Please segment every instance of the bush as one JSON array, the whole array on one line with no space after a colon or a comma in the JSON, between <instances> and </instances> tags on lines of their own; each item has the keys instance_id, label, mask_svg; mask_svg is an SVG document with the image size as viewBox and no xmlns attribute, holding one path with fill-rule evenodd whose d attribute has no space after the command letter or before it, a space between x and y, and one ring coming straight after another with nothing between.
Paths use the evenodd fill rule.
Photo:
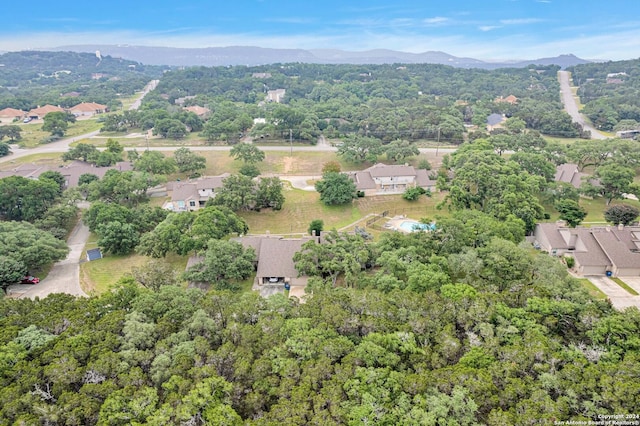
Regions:
<instances>
[{"instance_id":1,"label":"bush","mask_svg":"<svg viewBox=\"0 0 640 426\"><path fill-rule=\"evenodd\" d=\"M565 257L565 261L568 268L570 269L574 267L575 265L575 259L572 257Z\"/></svg>"}]
</instances>

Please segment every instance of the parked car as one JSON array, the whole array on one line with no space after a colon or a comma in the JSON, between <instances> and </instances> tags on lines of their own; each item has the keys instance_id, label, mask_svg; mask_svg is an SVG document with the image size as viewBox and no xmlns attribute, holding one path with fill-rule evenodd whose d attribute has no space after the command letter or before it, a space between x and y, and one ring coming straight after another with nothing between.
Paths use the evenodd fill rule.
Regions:
<instances>
[{"instance_id":1,"label":"parked car","mask_svg":"<svg viewBox=\"0 0 640 426\"><path fill-rule=\"evenodd\" d=\"M21 283L24 284L38 284L40 281L41 280L37 277L31 276L30 275L22 278Z\"/></svg>"}]
</instances>

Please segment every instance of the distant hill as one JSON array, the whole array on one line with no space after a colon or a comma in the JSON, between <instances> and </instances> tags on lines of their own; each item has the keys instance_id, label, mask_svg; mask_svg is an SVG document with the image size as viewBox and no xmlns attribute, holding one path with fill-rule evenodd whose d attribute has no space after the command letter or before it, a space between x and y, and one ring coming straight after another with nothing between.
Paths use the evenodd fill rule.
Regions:
<instances>
[{"instance_id":1,"label":"distant hill","mask_svg":"<svg viewBox=\"0 0 640 426\"><path fill-rule=\"evenodd\" d=\"M523 67L533 64L549 65L556 64L563 68L591 62L569 54L556 57L517 61L497 62L488 62L472 58L458 57L440 51L431 51L420 53L412 53L381 49L362 51L346 51L335 49L276 49L246 46L194 48L183 48L119 45L71 45L46 49L56 51L91 52L99 51L104 55L127 59L150 65L189 66L201 65L208 66L243 65L251 66L268 64L297 62L327 64L369 64L414 63L442 64L463 68L474 68L493 69L507 67Z\"/></svg>"}]
</instances>

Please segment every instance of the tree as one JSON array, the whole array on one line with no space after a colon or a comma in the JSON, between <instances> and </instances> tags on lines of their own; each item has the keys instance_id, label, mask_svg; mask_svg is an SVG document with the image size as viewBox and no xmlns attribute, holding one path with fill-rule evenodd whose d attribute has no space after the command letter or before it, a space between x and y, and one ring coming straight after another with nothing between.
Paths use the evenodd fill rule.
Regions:
<instances>
[{"instance_id":1,"label":"tree","mask_svg":"<svg viewBox=\"0 0 640 426\"><path fill-rule=\"evenodd\" d=\"M315 219L313 220L312 220L309 226L308 231L310 235L314 235L319 236L322 231L323 231L324 223L322 219Z\"/></svg>"},{"instance_id":2,"label":"tree","mask_svg":"<svg viewBox=\"0 0 640 426\"><path fill-rule=\"evenodd\" d=\"M78 143L75 147L70 147L68 151L62 155L62 159L65 161L69 161L73 160L80 159L85 162L92 162L94 158L96 158L99 153L98 149L94 145L82 143Z\"/></svg>"},{"instance_id":3,"label":"tree","mask_svg":"<svg viewBox=\"0 0 640 426\"><path fill-rule=\"evenodd\" d=\"M587 215L587 211L574 200L567 199L563 199L557 201L554 205L555 209L560 213L560 219L565 220L570 227L576 227Z\"/></svg>"},{"instance_id":4,"label":"tree","mask_svg":"<svg viewBox=\"0 0 640 426\"><path fill-rule=\"evenodd\" d=\"M265 208L272 208L275 210L280 210L285 202L285 198L282 192L283 186L279 177L271 177L267 178L263 178L259 180L256 193L256 209Z\"/></svg>"},{"instance_id":5,"label":"tree","mask_svg":"<svg viewBox=\"0 0 640 426\"><path fill-rule=\"evenodd\" d=\"M422 195L426 194L429 196L431 195L430 192L421 187L417 186L407 187L406 189L402 195L402 198L408 201L415 201Z\"/></svg>"},{"instance_id":6,"label":"tree","mask_svg":"<svg viewBox=\"0 0 640 426\"><path fill-rule=\"evenodd\" d=\"M329 172L334 172L338 173L341 172L341 166L339 162L335 161L329 161L323 165L322 172L323 174Z\"/></svg>"},{"instance_id":7,"label":"tree","mask_svg":"<svg viewBox=\"0 0 640 426\"><path fill-rule=\"evenodd\" d=\"M41 174L38 178L40 180L48 180L54 182L58 186L60 195L64 189L66 185L66 180L64 176L60 172L53 170L47 170Z\"/></svg>"},{"instance_id":8,"label":"tree","mask_svg":"<svg viewBox=\"0 0 640 426\"><path fill-rule=\"evenodd\" d=\"M0 142L0 157L6 156L10 154L11 152L10 145L4 142Z\"/></svg>"},{"instance_id":9,"label":"tree","mask_svg":"<svg viewBox=\"0 0 640 426\"><path fill-rule=\"evenodd\" d=\"M153 128L153 135L159 135L164 138L179 139L184 138L187 132L186 125L179 120L170 118L163 119L157 120Z\"/></svg>"},{"instance_id":10,"label":"tree","mask_svg":"<svg viewBox=\"0 0 640 426\"><path fill-rule=\"evenodd\" d=\"M341 146L339 146L337 154L342 157L347 161L354 163L371 162L377 161L378 156L384 152L384 149L380 140L375 138L356 135L345 138Z\"/></svg>"},{"instance_id":11,"label":"tree","mask_svg":"<svg viewBox=\"0 0 640 426\"><path fill-rule=\"evenodd\" d=\"M626 226L631 224L637 219L640 214L640 210L633 206L625 204L614 204L605 209L604 214L604 218L609 222L611 222L615 225L621 224Z\"/></svg>"},{"instance_id":12,"label":"tree","mask_svg":"<svg viewBox=\"0 0 640 426\"><path fill-rule=\"evenodd\" d=\"M27 221L31 222L43 216L48 208L54 204L59 197L60 193L58 183L47 179L39 180L28 179L21 176L10 176L5 178L0 179L0 218L6 220Z\"/></svg>"},{"instance_id":13,"label":"tree","mask_svg":"<svg viewBox=\"0 0 640 426\"><path fill-rule=\"evenodd\" d=\"M14 265L9 269L15 272L16 268L16 262L20 263L25 266L25 271L39 269L53 262L63 259L67 254L69 250L65 242L58 239L48 232L39 229L27 222L0 222L0 257L4 257L12 260L5 260L8 265Z\"/></svg>"},{"instance_id":14,"label":"tree","mask_svg":"<svg viewBox=\"0 0 640 426\"><path fill-rule=\"evenodd\" d=\"M19 282L27 272L27 266L20 260L10 256L4 255L0 255L0 287L5 293L8 286Z\"/></svg>"},{"instance_id":15,"label":"tree","mask_svg":"<svg viewBox=\"0 0 640 426\"><path fill-rule=\"evenodd\" d=\"M99 181L100 179L97 175L90 173L84 173L79 176L78 185L80 186L87 185L95 181Z\"/></svg>"},{"instance_id":16,"label":"tree","mask_svg":"<svg viewBox=\"0 0 640 426\"><path fill-rule=\"evenodd\" d=\"M211 283L215 289L238 289L236 282L248 278L253 272L253 262L255 258L255 251L251 248L246 249L239 243L231 241L217 240L213 239L209 241L207 250L203 262L193 266L185 272L185 279L192 281Z\"/></svg>"},{"instance_id":17,"label":"tree","mask_svg":"<svg viewBox=\"0 0 640 426\"><path fill-rule=\"evenodd\" d=\"M133 224L129 223L124 223L117 221L113 221L102 224L97 227L96 232L99 236L97 244L106 252L118 255L125 255L132 252L139 242L139 235Z\"/></svg>"},{"instance_id":18,"label":"tree","mask_svg":"<svg viewBox=\"0 0 640 426\"><path fill-rule=\"evenodd\" d=\"M255 184L250 177L242 175L231 175L223 180L223 186L218 192L215 198L209 200L207 203L218 206L224 206L233 211L250 210L254 208L256 204L256 193Z\"/></svg>"},{"instance_id":19,"label":"tree","mask_svg":"<svg viewBox=\"0 0 640 426\"><path fill-rule=\"evenodd\" d=\"M102 179L93 182L87 185L88 199L91 201L101 200L130 206L134 206L148 199L147 190L161 182L159 179L147 173L127 171L123 172L113 169L107 171Z\"/></svg>"},{"instance_id":20,"label":"tree","mask_svg":"<svg viewBox=\"0 0 640 426\"><path fill-rule=\"evenodd\" d=\"M132 268L132 274L135 280L146 288L157 291L163 286L172 285L178 285L179 281L179 274L172 265L162 260L153 259L141 266Z\"/></svg>"},{"instance_id":21,"label":"tree","mask_svg":"<svg viewBox=\"0 0 640 426\"><path fill-rule=\"evenodd\" d=\"M324 174L322 179L316 182L315 188L320 194L320 200L327 205L336 205L348 203L357 197L357 192L355 183L350 178L348 175L341 173L329 172Z\"/></svg>"},{"instance_id":22,"label":"tree","mask_svg":"<svg viewBox=\"0 0 640 426\"><path fill-rule=\"evenodd\" d=\"M42 130L50 132L52 136L62 137L65 133L68 128L69 123L74 123L76 120L74 115L66 112L60 111L50 112L44 116Z\"/></svg>"},{"instance_id":23,"label":"tree","mask_svg":"<svg viewBox=\"0 0 640 426\"><path fill-rule=\"evenodd\" d=\"M385 148L385 153L388 159L397 163L402 162L407 158L421 154L416 145L408 141L404 140L395 140L388 144Z\"/></svg>"},{"instance_id":24,"label":"tree","mask_svg":"<svg viewBox=\"0 0 640 426\"><path fill-rule=\"evenodd\" d=\"M21 139L21 133L22 129L16 125L6 125L4 126L0 126L0 141L6 137L11 141L16 141Z\"/></svg>"},{"instance_id":25,"label":"tree","mask_svg":"<svg viewBox=\"0 0 640 426\"><path fill-rule=\"evenodd\" d=\"M230 152L230 156L237 160L241 160L245 163L250 164L255 164L260 162L265 159L265 154L258 147L253 144L247 143L238 143L231 148Z\"/></svg>"},{"instance_id":26,"label":"tree","mask_svg":"<svg viewBox=\"0 0 640 426\"><path fill-rule=\"evenodd\" d=\"M586 194L592 196L601 196L605 198L608 206L613 199L622 199L624 193L628 192L635 176L635 171L631 168L614 163L609 163L596 168L594 175L598 180L597 182L588 181L582 185L581 190Z\"/></svg>"},{"instance_id":27,"label":"tree","mask_svg":"<svg viewBox=\"0 0 640 426\"><path fill-rule=\"evenodd\" d=\"M246 176L253 179L254 178L260 175L260 170L255 164L251 164L245 163L238 170L241 175Z\"/></svg>"},{"instance_id":28,"label":"tree","mask_svg":"<svg viewBox=\"0 0 640 426\"><path fill-rule=\"evenodd\" d=\"M165 157L161 152L155 151L144 151L133 164L134 170L154 174L169 174L174 172L176 168L176 164L174 159Z\"/></svg>"},{"instance_id":29,"label":"tree","mask_svg":"<svg viewBox=\"0 0 640 426\"><path fill-rule=\"evenodd\" d=\"M194 174L198 173L206 168L206 158L197 154L196 154L186 147L181 147L175 151L174 155L174 159L179 171L182 173L189 173Z\"/></svg>"}]
</instances>

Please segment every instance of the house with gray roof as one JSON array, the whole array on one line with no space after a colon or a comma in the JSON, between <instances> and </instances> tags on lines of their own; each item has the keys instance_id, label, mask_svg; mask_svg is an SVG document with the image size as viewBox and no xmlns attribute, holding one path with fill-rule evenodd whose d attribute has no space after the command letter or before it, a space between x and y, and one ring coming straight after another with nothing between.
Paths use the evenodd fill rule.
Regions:
<instances>
[{"instance_id":1,"label":"house with gray roof","mask_svg":"<svg viewBox=\"0 0 640 426\"><path fill-rule=\"evenodd\" d=\"M640 226L611 226L587 228L583 227L569 228L559 223L539 223L534 232L535 244L552 255L562 257L573 257L575 261L575 271L583 275L639 276L640 276Z\"/></svg>"},{"instance_id":2,"label":"house with gray roof","mask_svg":"<svg viewBox=\"0 0 640 426\"><path fill-rule=\"evenodd\" d=\"M556 172L554 177L554 181L559 182L563 182L568 183L575 187L575 188L579 188L585 180L589 175L585 173L581 172L576 164L569 163L565 163L556 167Z\"/></svg>"},{"instance_id":3,"label":"house with gray roof","mask_svg":"<svg viewBox=\"0 0 640 426\"><path fill-rule=\"evenodd\" d=\"M168 210L177 212L186 211L194 211L204 207L207 201L216 196L217 192L223 185L224 179L230 175L229 172L221 175L205 177L186 181L176 181L167 183L166 187L168 192L171 192L171 199L164 204L163 208Z\"/></svg>"},{"instance_id":4,"label":"house with gray roof","mask_svg":"<svg viewBox=\"0 0 640 426\"><path fill-rule=\"evenodd\" d=\"M119 162L112 166L104 167L98 167L90 163L77 160L75 160L65 166L54 167L46 165L39 165L35 163L31 163L23 164L11 169L0 171L0 178L17 175L27 178L36 179L43 173L50 170L59 172L65 178L64 188L70 188L77 187L81 175L86 174L91 174L95 175L99 178L103 178L108 170L129 171L133 170L132 163L128 162Z\"/></svg>"},{"instance_id":5,"label":"house with gray roof","mask_svg":"<svg viewBox=\"0 0 640 426\"><path fill-rule=\"evenodd\" d=\"M436 185L436 180L431 179L427 170L421 169L416 169L412 166L406 165L389 165L378 163L362 171L348 173L356 185L356 190L364 192L365 196L385 194L395 194L404 192L408 188L417 186L434 192Z\"/></svg>"}]
</instances>

